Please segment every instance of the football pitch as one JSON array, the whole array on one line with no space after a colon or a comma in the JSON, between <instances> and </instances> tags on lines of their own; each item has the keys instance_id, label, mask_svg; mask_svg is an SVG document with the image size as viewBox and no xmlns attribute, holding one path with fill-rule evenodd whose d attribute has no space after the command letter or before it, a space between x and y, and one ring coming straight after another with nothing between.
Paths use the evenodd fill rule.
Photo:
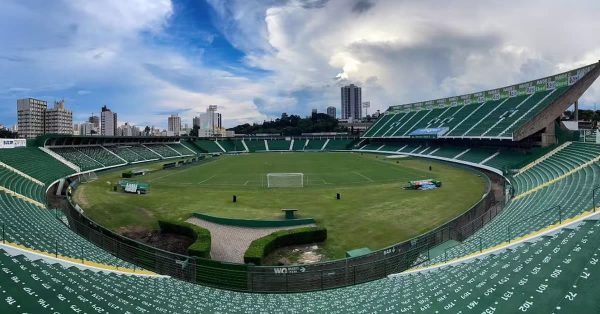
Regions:
<instances>
[{"instance_id":1,"label":"football pitch","mask_svg":"<svg viewBox=\"0 0 600 314\"><path fill-rule=\"evenodd\" d=\"M486 179L476 172L450 164L414 158L388 159L380 155L353 153L261 153L215 157L193 166L152 172L134 180L149 183L151 191L146 195L137 195L111 191L124 169L99 174L98 180L81 185L76 192L75 198L90 218L111 229L137 226L149 229L158 229L157 220L162 218L185 220L194 212L223 217L251 219L282 219L281 208L298 208L298 218L315 218L317 225L328 228L328 238L322 248L328 259L342 258L347 250L365 247L375 250L413 237L432 229L457 216L481 199L486 187ZM304 173L304 187L292 188L267 188L267 173ZM403 190L408 181L428 178L440 180L443 184L440 189L425 191ZM155 164L142 164L130 169L159 169L166 161ZM237 195L237 203L232 202L232 195ZM341 200L336 200L336 193L341 193Z\"/></svg>"}]
</instances>

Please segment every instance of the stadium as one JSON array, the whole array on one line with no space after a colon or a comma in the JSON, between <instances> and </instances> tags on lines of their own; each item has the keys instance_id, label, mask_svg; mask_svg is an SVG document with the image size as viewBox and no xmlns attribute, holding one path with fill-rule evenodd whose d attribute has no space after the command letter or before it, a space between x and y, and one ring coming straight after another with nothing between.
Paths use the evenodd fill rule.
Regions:
<instances>
[{"instance_id":1,"label":"stadium","mask_svg":"<svg viewBox=\"0 0 600 314\"><path fill-rule=\"evenodd\" d=\"M487 313L502 312L571 313L600 311L596 290L600 268L598 261L600 226L596 212L600 170L600 135L595 131L572 132L565 129L558 118L582 96L600 74L600 62L577 69L492 90L390 107L362 136L243 137L234 139L174 137L43 136L0 151L1 288L3 313L77 312L82 313L190 313L205 312L230 313L283 312L297 313L470 312ZM178 251L162 249L116 232L134 222L189 240ZM327 258L310 263L270 264L263 259L281 247L317 243ZM274 232L258 235L230 261L228 254L238 240L227 239L215 226L241 229L245 235L265 227ZM424 184L433 190L416 191Z\"/></svg>"}]
</instances>

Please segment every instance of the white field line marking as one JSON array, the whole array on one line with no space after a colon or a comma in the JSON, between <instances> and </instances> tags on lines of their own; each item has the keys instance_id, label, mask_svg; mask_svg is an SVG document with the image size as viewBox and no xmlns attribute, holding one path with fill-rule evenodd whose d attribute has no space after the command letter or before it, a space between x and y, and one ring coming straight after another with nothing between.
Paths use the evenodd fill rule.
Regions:
<instances>
[{"instance_id":1,"label":"white field line marking","mask_svg":"<svg viewBox=\"0 0 600 314\"><path fill-rule=\"evenodd\" d=\"M164 178L175 174L179 173L178 169L173 169L176 170L163 176L160 176L152 179L146 180L149 182L153 182ZM223 160L220 158L213 161L208 161L199 165L194 166L194 168L197 167L201 167L208 164L213 164L219 161L219 160ZM164 170L158 170L161 171L166 171Z\"/></svg>"},{"instance_id":2,"label":"white field line marking","mask_svg":"<svg viewBox=\"0 0 600 314\"><path fill-rule=\"evenodd\" d=\"M215 175L212 176L204 180L197 183L197 184L201 184L206 182L214 178L215 177L217 176Z\"/></svg>"},{"instance_id":3,"label":"white field line marking","mask_svg":"<svg viewBox=\"0 0 600 314\"><path fill-rule=\"evenodd\" d=\"M370 182L374 182L375 181L370 178L358 172L354 171L353 173L354 173L366 179Z\"/></svg>"},{"instance_id":4,"label":"white field line marking","mask_svg":"<svg viewBox=\"0 0 600 314\"><path fill-rule=\"evenodd\" d=\"M148 180L146 181L150 182L153 182L159 180L160 180L167 177L178 173L177 171L174 171L165 175L161 176Z\"/></svg>"},{"instance_id":5,"label":"white field line marking","mask_svg":"<svg viewBox=\"0 0 600 314\"><path fill-rule=\"evenodd\" d=\"M244 184L244 186L248 186L246 185L251 181L247 180Z\"/></svg>"}]
</instances>

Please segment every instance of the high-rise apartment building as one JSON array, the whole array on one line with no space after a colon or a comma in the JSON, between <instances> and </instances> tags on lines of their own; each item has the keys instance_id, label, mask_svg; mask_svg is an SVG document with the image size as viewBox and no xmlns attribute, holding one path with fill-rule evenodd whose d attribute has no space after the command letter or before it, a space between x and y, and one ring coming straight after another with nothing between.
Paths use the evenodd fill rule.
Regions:
<instances>
[{"instance_id":1,"label":"high-rise apartment building","mask_svg":"<svg viewBox=\"0 0 600 314\"><path fill-rule=\"evenodd\" d=\"M200 127L200 117L193 117L192 124L193 127Z\"/></svg>"},{"instance_id":2,"label":"high-rise apartment building","mask_svg":"<svg viewBox=\"0 0 600 314\"><path fill-rule=\"evenodd\" d=\"M212 105L207 108L206 112L199 115L198 120L199 132L205 136L214 136L218 133L221 133L222 129L222 115L216 112L218 106Z\"/></svg>"},{"instance_id":3,"label":"high-rise apartment building","mask_svg":"<svg viewBox=\"0 0 600 314\"><path fill-rule=\"evenodd\" d=\"M47 103L46 101L29 98L17 100L17 126L19 137L24 138L34 138L45 133L45 112L47 108Z\"/></svg>"},{"instance_id":4,"label":"high-rise apartment building","mask_svg":"<svg viewBox=\"0 0 600 314\"><path fill-rule=\"evenodd\" d=\"M112 112L107 106L103 106L101 110L101 115L100 119L101 127L101 135L106 136L115 136L117 133L117 113Z\"/></svg>"},{"instance_id":5,"label":"high-rise apartment building","mask_svg":"<svg viewBox=\"0 0 600 314\"><path fill-rule=\"evenodd\" d=\"M127 121L126 123L122 125L117 128L117 136L140 136L142 132L140 130L137 126L129 124Z\"/></svg>"},{"instance_id":6,"label":"high-rise apartment building","mask_svg":"<svg viewBox=\"0 0 600 314\"><path fill-rule=\"evenodd\" d=\"M97 129L101 128L100 127L100 117L98 116L93 115L89 117L88 120L89 123L93 124L93 126Z\"/></svg>"},{"instance_id":7,"label":"high-rise apartment building","mask_svg":"<svg viewBox=\"0 0 600 314\"><path fill-rule=\"evenodd\" d=\"M181 117L180 117L176 115L171 115L168 119L168 128L167 130L168 134L172 135L179 136L181 131Z\"/></svg>"},{"instance_id":8,"label":"high-rise apartment building","mask_svg":"<svg viewBox=\"0 0 600 314\"><path fill-rule=\"evenodd\" d=\"M97 133L97 129L92 122L86 122L79 124L79 134L82 136L89 136L95 134L96 131Z\"/></svg>"},{"instance_id":9,"label":"high-rise apartment building","mask_svg":"<svg viewBox=\"0 0 600 314\"><path fill-rule=\"evenodd\" d=\"M330 106L328 107L327 107L326 111L328 116L329 116L335 119L336 117L336 107Z\"/></svg>"},{"instance_id":10,"label":"high-rise apartment building","mask_svg":"<svg viewBox=\"0 0 600 314\"><path fill-rule=\"evenodd\" d=\"M362 101L361 88L353 84L341 87L341 118L344 119L360 120L362 116Z\"/></svg>"},{"instance_id":11,"label":"high-rise apartment building","mask_svg":"<svg viewBox=\"0 0 600 314\"><path fill-rule=\"evenodd\" d=\"M54 107L50 109L46 109L45 114L45 134L73 134L73 117L72 112L66 109L64 104L64 100L54 102Z\"/></svg>"}]
</instances>

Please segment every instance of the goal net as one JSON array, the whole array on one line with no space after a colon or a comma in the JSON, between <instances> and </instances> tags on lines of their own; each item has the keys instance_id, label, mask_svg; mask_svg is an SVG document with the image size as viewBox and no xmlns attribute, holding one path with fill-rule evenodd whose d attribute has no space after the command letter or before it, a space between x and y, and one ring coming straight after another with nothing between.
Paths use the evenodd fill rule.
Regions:
<instances>
[{"instance_id":1,"label":"goal net","mask_svg":"<svg viewBox=\"0 0 600 314\"><path fill-rule=\"evenodd\" d=\"M299 187L304 187L304 173L267 173L267 188L278 188Z\"/></svg>"}]
</instances>

